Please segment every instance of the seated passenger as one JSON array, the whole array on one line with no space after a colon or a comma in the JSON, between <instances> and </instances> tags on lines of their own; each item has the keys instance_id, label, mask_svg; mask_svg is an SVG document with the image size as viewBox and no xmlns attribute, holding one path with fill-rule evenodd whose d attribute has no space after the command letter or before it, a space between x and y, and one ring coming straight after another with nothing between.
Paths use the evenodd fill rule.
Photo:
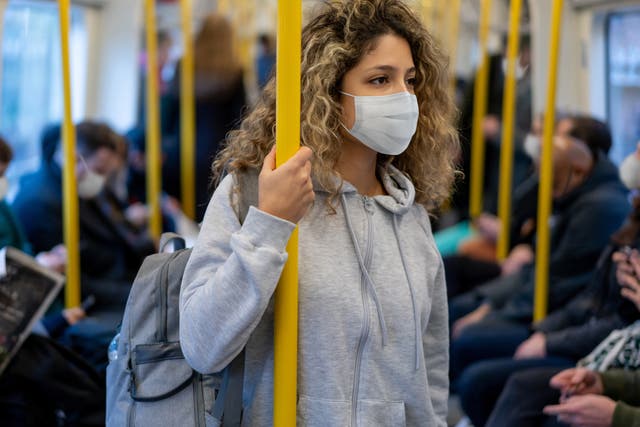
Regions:
<instances>
[{"instance_id":1,"label":"seated passenger","mask_svg":"<svg viewBox=\"0 0 640 427\"><path fill-rule=\"evenodd\" d=\"M11 147L4 139L0 138L0 248L10 246L29 254L33 252L30 244L27 240L22 225L15 215L5 199L9 189L9 184L5 174L13 157L13 153ZM63 245L58 245L49 251L41 252L36 256L36 260L43 266L62 273L66 265L66 251Z\"/></svg>"},{"instance_id":2,"label":"seated passenger","mask_svg":"<svg viewBox=\"0 0 640 427\"><path fill-rule=\"evenodd\" d=\"M620 226L628 209L625 190L619 180L616 167L602 155L596 159L582 142L574 139L557 137L554 142L554 180L553 184L554 214L552 218L550 268L549 310L553 311L561 307L586 286L592 277L596 263L611 234ZM496 280L452 300L450 309L453 326L451 373L454 379L470 364L483 359L512 356L517 346L529 336L529 326L533 312L534 266L530 264L517 273Z\"/></svg>"},{"instance_id":3,"label":"seated passenger","mask_svg":"<svg viewBox=\"0 0 640 427\"><path fill-rule=\"evenodd\" d=\"M638 399L640 379L638 375L638 360L627 349L623 349L631 366L625 366L625 371L620 371L616 365L612 370L598 374L582 368L563 370L556 368L545 368L531 369L516 373L510 378L488 422L487 426L496 427L508 425L516 425L524 427L543 426L548 427L560 425L556 421L556 414L561 421L573 425L589 425L623 427L640 425L640 408L633 408L627 405L636 405L640 403ZM631 256L621 253L616 254L619 263L618 276L620 283L619 292L631 301L640 311L640 283L637 278L640 273L640 257L635 250ZM604 351L616 351L613 347ZM560 405L554 405L558 400L562 401ZM543 414L554 415L551 419ZM594 416L599 417L596 425Z\"/></svg>"},{"instance_id":4,"label":"seated passenger","mask_svg":"<svg viewBox=\"0 0 640 427\"><path fill-rule=\"evenodd\" d=\"M84 122L76 126L77 138L77 155L74 167L78 188L80 224L80 248L83 294L95 294L99 306L113 304L121 308L125 303L130 284L144 256L154 251L151 243L146 250L133 247L123 234L117 222L118 218L103 209L99 201L106 179L118 168L119 160L117 152L118 136L106 125L90 122ZM48 250L63 242L62 179L63 158L60 143L51 161L45 159L38 170L22 178L20 190L12 206L23 222L27 236L36 251Z\"/></svg>"},{"instance_id":5,"label":"seated passenger","mask_svg":"<svg viewBox=\"0 0 640 427\"><path fill-rule=\"evenodd\" d=\"M612 236L611 243L603 252L595 275L588 288L576 296L565 306L552 313L542 321L532 325L534 333L517 348L513 357L484 360L469 366L461 375L458 381L458 390L462 407L464 411L476 427L480 427L484 425L508 378L515 372L536 367L549 366L560 368L573 365L592 350L613 330L623 328L639 318L640 314L632 302L620 295L620 285L616 277L616 269L614 263L624 267L626 263L615 263L620 260L618 253L613 252L616 248L632 246L638 247L640 243L640 198L635 198L634 209L621 229Z\"/></svg>"},{"instance_id":6,"label":"seated passenger","mask_svg":"<svg viewBox=\"0 0 640 427\"><path fill-rule=\"evenodd\" d=\"M514 189L512 209L510 240L509 246L511 250L507 259L499 263L496 257L496 245L500 228L500 219L488 213L482 214L475 222L477 234L461 243L456 254L444 258L449 299L499 276L515 273L528 263L533 261L532 241L535 235L535 219L537 214L538 184L538 176L536 172ZM607 155L611 145L611 135L607 124L591 117L577 115L560 117L556 126L556 135L576 138L586 143L595 158ZM525 147L535 164L539 161L542 131L542 116L533 122L532 133L526 138Z\"/></svg>"}]
</instances>

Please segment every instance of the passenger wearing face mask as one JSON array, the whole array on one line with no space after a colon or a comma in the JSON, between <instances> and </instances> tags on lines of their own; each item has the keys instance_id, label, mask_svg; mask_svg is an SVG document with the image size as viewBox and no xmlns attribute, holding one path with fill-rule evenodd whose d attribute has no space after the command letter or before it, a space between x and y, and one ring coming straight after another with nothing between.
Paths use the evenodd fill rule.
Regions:
<instances>
[{"instance_id":1,"label":"passenger wearing face mask","mask_svg":"<svg viewBox=\"0 0 640 427\"><path fill-rule=\"evenodd\" d=\"M609 237L621 224L629 209L625 190L619 179L616 167L604 156L595 157L584 142L568 137L555 137L554 145L553 215L551 219L551 235L549 301L549 313L559 308L584 289L591 279L601 251L609 241ZM499 278L454 299L450 303L452 330L452 376L457 377L470 365L482 359L512 356L517 346L528 337L533 312L534 264L527 264L517 273Z\"/></svg>"},{"instance_id":2,"label":"passenger wearing face mask","mask_svg":"<svg viewBox=\"0 0 640 427\"><path fill-rule=\"evenodd\" d=\"M118 136L106 125L93 122L83 122L76 126L77 143L76 150L77 157L73 166L77 182L79 201L80 249L82 280L82 290L85 295L95 294L98 307L114 306L120 308L125 303L130 283L141 263L141 258L118 230L117 218L104 210L98 201L108 177L116 171L120 161L117 152ZM23 223L27 237L37 252L48 250L63 242L63 218L62 169L69 166L64 164L61 146L60 142L49 162L45 157L39 170L22 178L20 190L13 204L14 210Z\"/></svg>"},{"instance_id":3,"label":"passenger wearing face mask","mask_svg":"<svg viewBox=\"0 0 640 427\"><path fill-rule=\"evenodd\" d=\"M472 237L459 243L456 254L450 254L444 258L449 298L454 297L501 275L506 275L514 273L533 260L532 244L535 237L538 193L538 175L534 169L529 177L514 190L512 208L509 257L503 262L498 264L495 251L500 225L499 219L495 216L485 212L475 222L477 232ZM607 124L592 117L580 115L569 115L559 112L556 116L555 134L559 136L569 136L583 141L588 147L593 157L597 160L602 157L606 158L612 142L611 135ZM533 161L534 165L538 165L540 156L543 115L539 115L534 121L531 133L526 137L525 148Z\"/></svg>"},{"instance_id":4,"label":"passenger wearing face mask","mask_svg":"<svg viewBox=\"0 0 640 427\"><path fill-rule=\"evenodd\" d=\"M275 161L275 81L271 79L257 103L228 141L213 166L218 174L228 170L208 205L200 234L185 269L180 299L180 338L186 360L199 372L216 372L245 349L245 396L242 426L273 426L273 295L287 255L286 244L296 224L299 228L299 348L297 416L299 425L356 426L409 425L446 427L448 380L446 297L443 266L432 236L427 208L437 206L447 198L453 179L457 140L443 66L445 59L419 19L402 0L351 0L325 3L303 30L301 149L279 168ZM237 193L259 194L242 223L237 215Z\"/></svg>"}]
</instances>

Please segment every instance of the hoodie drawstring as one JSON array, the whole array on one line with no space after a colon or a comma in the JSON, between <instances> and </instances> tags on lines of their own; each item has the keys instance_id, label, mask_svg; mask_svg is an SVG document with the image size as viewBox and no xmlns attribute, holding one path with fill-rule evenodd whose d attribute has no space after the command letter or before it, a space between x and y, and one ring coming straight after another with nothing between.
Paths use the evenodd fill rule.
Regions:
<instances>
[{"instance_id":1,"label":"hoodie drawstring","mask_svg":"<svg viewBox=\"0 0 640 427\"><path fill-rule=\"evenodd\" d=\"M385 320L383 314L381 305L377 296L374 283L369 274L364 262L356 236L354 231L349 213L346 204L346 198L343 193L341 197L341 202L350 234L355 250L360 269L365 278L366 282L368 285L378 313L378 320L380 325L382 337L382 346L385 347L387 340L387 329Z\"/></svg>"},{"instance_id":2,"label":"hoodie drawstring","mask_svg":"<svg viewBox=\"0 0 640 427\"><path fill-rule=\"evenodd\" d=\"M408 287L410 292L413 309L415 336L415 370L418 370L420 366L420 350L419 345L421 342L421 335L420 318L413 288L407 267L405 257L399 237L397 220L397 216L394 214L393 219L394 233L399 250Z\"/></svg>"}]
</instances>

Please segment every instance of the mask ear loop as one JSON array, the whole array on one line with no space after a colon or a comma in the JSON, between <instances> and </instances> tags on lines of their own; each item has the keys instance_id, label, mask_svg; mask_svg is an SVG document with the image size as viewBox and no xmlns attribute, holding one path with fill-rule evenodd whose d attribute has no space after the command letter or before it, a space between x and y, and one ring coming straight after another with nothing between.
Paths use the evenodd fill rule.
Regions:
<instances>
[{"instance_id":1,"label":"mask ear loop","mask_svg":"<svg viewBox=\"0 0 640 427\"><path fill-rule=\"evenodd\" d=\"M355 101L356 96L342 91L338 91L340 94L354 98ZM340 120L340 125L349 133L351 133L351 130L341 121Z\"/></svg>"},{"instance_id":2,"label":"mask ear loop","mask_svg":"<svg viewBox=\"0 0 640 427\"><path fill-rule=\"evenodd\" d=\"M561 197L563 197L567 194L567 190L571 181L573 175L573 171L574 170L570 169L569 174L564 187L563 192Z\"/></svg>"},{"instance_id":3,"label":"mask ear loop","mask_svg":"<svg viewBox=\"0 0 640 427\"><path fill-rule=\"evenodd\" d=\"M78 154L79 157L84 167L87 174L89 174L92 172L93 172L88 166L84 158L81 154Z\"/></svg>"}]
</instances>

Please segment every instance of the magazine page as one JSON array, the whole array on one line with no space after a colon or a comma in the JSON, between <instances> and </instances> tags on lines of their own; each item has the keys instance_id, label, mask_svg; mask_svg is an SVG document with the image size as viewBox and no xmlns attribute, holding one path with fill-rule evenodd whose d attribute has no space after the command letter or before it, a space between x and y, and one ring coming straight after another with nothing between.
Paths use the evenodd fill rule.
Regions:
<instances>
[{"instance_id":1,"label":"magazine page","mask_svg":"<svg viewBox=\"0 0 640 427\"><path fill-rule=\"evenodd\" d=\"M0 375L4 369L30 332L33 325L45 312L63 286L64 277L39 265L34 258L16 249L8 247L0 250Z\"/></svg>"}]
</instances>

